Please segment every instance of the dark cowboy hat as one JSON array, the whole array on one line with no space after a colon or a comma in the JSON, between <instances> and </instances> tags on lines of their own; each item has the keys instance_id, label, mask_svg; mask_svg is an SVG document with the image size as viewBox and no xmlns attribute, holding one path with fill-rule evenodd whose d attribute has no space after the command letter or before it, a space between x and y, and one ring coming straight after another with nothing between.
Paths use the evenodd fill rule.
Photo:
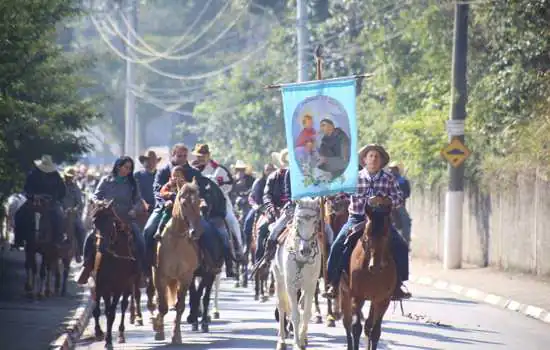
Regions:
<instances>
[{"instance_id":1,"label":"dark cowboy hat","mask_svg":"<svg viewBox=\"0 0 550 350\"><path fill-rule=\"evenodd\" d=\"M158 163L159 162L160 162L162 158L161 157L157 157L156 152L152 150L148 150L145 154L146 155L140 155L138 159L139 159L139 162L143 164L146 160L152 159L156 159Z\"/></svg>"},{"instance_id":2,"label":"dark cowboy hat","mask_svg":"<svg viewBox=\"0 0 550 350\"><path fill-rule=\"evenodd\" d=\"M361 148L358 154L359 154L359 162L361 166L364 166L363 159L369 151L375 150L379 153L382 159L381 169L382 168L384 168L388 164L390 160L390 156L382 146L377 144L370 144Z\"/></svg>"},{"instance_id":3,"label":"dark cowboy hat","mask_svg":"<svg viewBox=\"0 0 550 350\"><path fill-rule=\"evenodd\" d=\"M207 144L196 144L192 152L193 155L197 156L201 156L205 155L210 154L209 147Z\"/></svg>"}]
</instances>

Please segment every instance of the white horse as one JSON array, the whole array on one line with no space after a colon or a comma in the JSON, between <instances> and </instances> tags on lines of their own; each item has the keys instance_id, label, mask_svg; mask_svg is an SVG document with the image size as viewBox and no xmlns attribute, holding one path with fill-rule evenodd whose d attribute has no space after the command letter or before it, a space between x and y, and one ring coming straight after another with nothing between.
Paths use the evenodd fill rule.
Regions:
<instances>
[{"instance_id":1,"label":"white horse","mask_svg":"<svg viewBox=\"0 0 550 350\"><path fill-rule=\"evenodd\" d=\"M15 226L15 215L20 208L24 205L27 200L26 196L21 193L16 193L9 196L4 206L5 213L4 230L2 236L2 240L7 244L13 241Z\"/></svg>"},{"instance_id":2,"label":"white horse","mask_svg":"<svg viewBox=\"0 0 550 350\"><path fill-rule=\"evenodd\" d=\"M296 207L293 220L290 227L290 231L284 244L278 247L272 268L275 278L277 297L277 306L279 317L279 337L277 349L286 349L286 331L285 327L286 317L290 316L293 325L294 341L293 349L306 349L308 324L312 314L312 304L321 265L321 251L317 234L319 230L320 216L320 199L304 198L296 201ZM300 315L300 302L303 301L303 314ZM298 299L298 290L301 290L301 300Z\"/></svg>"}]
</instances>

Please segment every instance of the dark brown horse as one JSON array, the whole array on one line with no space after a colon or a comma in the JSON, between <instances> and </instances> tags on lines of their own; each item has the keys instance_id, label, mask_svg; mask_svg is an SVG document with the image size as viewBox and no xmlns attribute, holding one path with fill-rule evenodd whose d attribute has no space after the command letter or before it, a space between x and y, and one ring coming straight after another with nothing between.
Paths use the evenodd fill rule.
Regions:
<instances>
[{"instance_id":1,"label":"dark brown horse","mask_svg":"<svg viewBox=\"0 0 550 350\"><path fill-rule=\"evenodd\" d=\"M396 267L390 251L391 213L392 207L390 199L386 197L377 196L369 198L366 208L366 214L368 219L361 237L357 242L353 250L349 267L349 273L344 273L340 285L340 291L343 313L343 321L346 332L348 350L358 350L361 332L361 310L366 300L370 301L369 313L364 325L364 332L367 339L367 349L376 350L381 334L381 326L384 315L388 308L397 282Z\"/></svg>"},{"instance_id":2,"label":"dark brown horse","mask_svg":"<svg viewBox=\"0 0 550 350\"><path fill-rule=\"evenodd\" d=\"M52 275L59 276L59 247L54 243L53 238L52 214L51 209L54 204L51 197L36 195L31 201L26 204L34 217L34 227L28 227L28 231L25 247L25 261L26 277L25 290L30 298L36 296L40 298L52 295L51 284ZM36 259L37 254L41 255L42 259L40 267L40 278L37 291L35 289L38 278L38 267ZM55 293L59 293L59 281L57 281Z\"/></svg>"},{"instance_id":3,"label":"dark brown horse","mask_svg":"<svg viewBox=\"0 0 550 350\"><path fill-rule=\"evenodd\" d=\"M77 208L65 208L64 228L66 239L62 244L59 250L59 254L63 270L63 274L61 277L59 269L56 270L55 283L55 290L59 288L59 282L61 279L61 295L66 295L67 282L69 275L71 261L78 251L77 240L75 234L75 220L77 220L78 210Z\"/></svg>"},{"instance_id":4,"label":"dark brown horse","mask_svg":"<svg viewBox=\"0 0 550 350\"><path fill-rule=\"evenodd\" d=\"M154 285L152 279L147 277L140 273L133 287L132 293L130 297L130 321L129 319L130 324L135 324L139 326L143 326L143 319L141 307L141 288L145 282L145 287L149 290L154 291ZM143 210L136 213L136 224L142 233L150 214L147 210ZM144 202L144 208L147 208L147 204ZM152 299L148 302L152 303Z\"/></svg>"},{"instance_id":5,"label":"dark brown horse","mask_svg":"<svg viewBox=\"0 0 550 350\"><path fill-rule=\"evenodd\" d=\"M254 300L268 301L268 296L264 293L268 286L268 281L271 276L271 281L269 285L269 296L273 296L275 292L275 286L274 279L270 271L269 267L259 267L257 260L255 263L255 268L251 272L251 276L254 276L255 288ZM261 207L255 214L252 233L252 237L249 250L252 261L255 261L256 253L261 240L263 239L264 248L267 237L260 237L260 228L267 220L265 208Z\"/></svg>"},{"instance_id":6,"label":"dark brown horse","mask_svg":"<svg viewBox=\"0 0 550 350\"><path fill-rule=\"evenodd\" d=\"M112 329L116 313L118 302L121 301L121 320L118 338L119 343L125 343L124 330L125 313L128 306L128 301L140 273L138 265L133 253L133 238L130 226L119 218L112 207L112 201L98 201L95 205L92 217L96 236L96 247L98 247L101 240L107 238L109 243L104 254L96 253L96 258L94 262L94 269L96 277L96 303L93 315L95 322L95 337L101 339L104 335L99 323L100 309L100 302L103 298L105 306L105 313L107 320L107 333L105 337L105 348L112 348Z\"/></svg>"}]
</instances>

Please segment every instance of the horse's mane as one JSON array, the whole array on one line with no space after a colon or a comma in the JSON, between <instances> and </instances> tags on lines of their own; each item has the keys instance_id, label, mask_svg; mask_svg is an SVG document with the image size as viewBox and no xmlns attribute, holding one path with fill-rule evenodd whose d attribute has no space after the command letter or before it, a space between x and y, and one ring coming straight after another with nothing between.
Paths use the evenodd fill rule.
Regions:
<instances>
[{"instance_id":1,"label":"horse's mane","mask_svg":"<svg viewBox=\"0 0 550 350\"><path fill-rule=\"evenodd\" d=\"M182 211L180 198L185 194L189 193L190 191L198 193L199 191L198 185L191 183L188 182L183 185L178 191L176 195L176 199L173 204L172 215L173 218L177 218L179 220L183 220L185 219L182 214Z\"/></svg>"}]
</instances>

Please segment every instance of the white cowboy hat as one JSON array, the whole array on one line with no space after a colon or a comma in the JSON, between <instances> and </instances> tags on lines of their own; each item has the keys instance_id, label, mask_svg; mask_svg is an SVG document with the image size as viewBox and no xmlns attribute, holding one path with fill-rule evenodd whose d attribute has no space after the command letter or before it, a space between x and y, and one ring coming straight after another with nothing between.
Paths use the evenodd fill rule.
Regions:
<instances>
[{"instance_id":1,"label":"white cowboy hat","mask_svg":"<svg viewBox=\"0 0 550 350\"><path fill-rule=\"evenodd\" d=\"M58 170L56 166L53 162L51 155L43 155L40 160L35 160L34 163L37 168L43 172L48 173L52 173Z\"/></svg>"},{"instance_id":2,"label":"white cowboy hat","mask_svg":"<svg viewBox=\"0 0 550 350\"><path fill-rule=\"evenodd\" d=\"M240 160L237 160L233 167L235 168L233 169L247 169L248 167L248 165L243 161L239 159Z\"/></svg>"},{"instance_id":3,"label":"white cowboy hat","mask_svg":"<svg viewBox=\"0 0 550 350\"><path fill-rule=\"evenodd\" d=\"M396 168L398 169L400 174L403 174L404 168L404 164L402 162L392 161L388 166L388 168Z\"/></svg>"},{"instance_id":4,"label":"white cowboy hat","mask_svg":"<svg viewBox=\"0 0 550 350\"><path fill-rule=\"evenodd\" d=\"M278 163L280 167L285 168L283 167L288 167L289 163L288 155L288 151L286 148L278 152L272 152L272 158L274 163Z\"/></svg>"}]
</instances>

